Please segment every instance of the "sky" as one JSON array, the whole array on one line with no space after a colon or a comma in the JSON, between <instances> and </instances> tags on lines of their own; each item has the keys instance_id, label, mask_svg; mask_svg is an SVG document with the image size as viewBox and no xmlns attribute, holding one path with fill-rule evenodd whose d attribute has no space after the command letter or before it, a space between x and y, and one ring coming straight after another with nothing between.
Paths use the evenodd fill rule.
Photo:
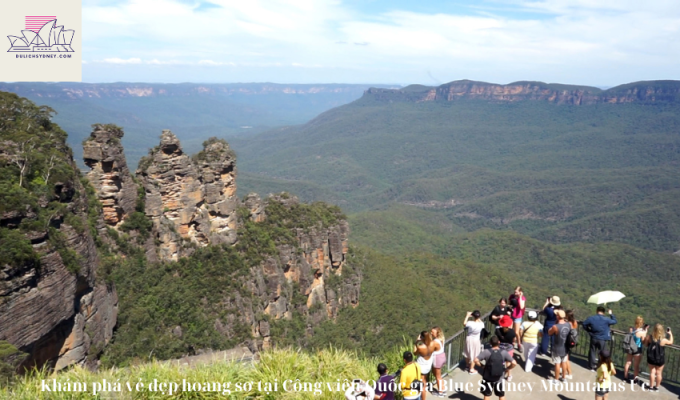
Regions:
<instances>
[{"instance_id":1,"label":"sky","mask_svg":"<svg viewBox=\"0 0 680 400\"><path fill-rule=\"evenodd\" d=\"M347 0L83 0L83 80L87 82L239 82L416 84L437 85L460 79L469 79L503 84L523 80L608 87L641 80L680 79L680 0L463 0L459 1Z\"/></svg>"}]
</instances>

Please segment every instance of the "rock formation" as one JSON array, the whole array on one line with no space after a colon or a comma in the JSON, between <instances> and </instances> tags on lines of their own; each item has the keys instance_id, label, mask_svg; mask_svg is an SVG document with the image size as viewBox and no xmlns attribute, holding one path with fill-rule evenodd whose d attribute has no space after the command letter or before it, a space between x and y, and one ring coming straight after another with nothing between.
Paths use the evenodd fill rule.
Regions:
<instances>
[{"instance_id":1,"label":"rock formation","mask_svg":"<svg viewBox=\"0 0 680 400\"><path fill-rule=\"evenodd\" d=\"M274 320L285 318L290 319L294 308L308 316L308 329L328 318L335 319L340 308L358 305L361 277L359 273L342 273L347 261L349 226L346 220L340 220L338 224L325 227L319 225L304 229L300 228L296 230L297 246L283 245L278 246L278 256L266 259L262 265L251 272L252 278L248 280L247 287L256 301L252 302L248 299L240 299L241 309L245 310L246 322L253 326L253 335L257 340L255 349L267 348L271 345L270 324L265 320L257 320L257 314L262 313ZM297 197L285 195L270 196L261 207L255 206L260 200L254 195L248 196L252 209L266 208L267 204L274 202L282 203L286 207L294 207L299 204ZM294 302L295 297L302 297L305 302Z\"/></svg>"},{"instance_id":2,"label":"rock formation","mask_svg":"<svg viewBox=\"0 0 680 400\"><path fill-rule=\"evenodd\" d=\"M233 244L236 240L236 209L239 204L236 194L236 183L235 156L224 140L210 140L204 143L204 149L192 159L184 153L176 136L168 130L162 132L160 145L150 151L149 155L141 160L137 174L146 193L145 213L153 222L155 238L160 242L158 252L160 260L175 260L191 251L190 247L184 246L183 240L199 246L224 243Z\"/></svg>"},{"instance_id":3,"label":"rock formation","mask_svg":"<svg viewBox=\"0 0 680 400\"><path fill-rule=\"evenodd\" d=\"M271 326L276 320L301 316L309 327L336 316L339 308L358 304L361 271L354 271L347 261L348 226L338 207L299 204L297 198L284 194L261 201L257 195L248 195L242 203L236 196L235 156L225 141L213 138L205 142L203 150L190 158L170 131L163 131L160 145L151 150L138 169L139 185L130 175L120 141L124 131L113 125L94 125L90 138L83 143L85 163L90 167L86 181L81 180L64 132L51 122L51 112L17 96L0 92L0 106L7 114L5 121L21 121L24 125L10 124L0 125L0 195L0 239L4 248L0 262L0 342L7 342L28 355L22 362L23 367L46 366L57 370L78 364L96 368L99 356L113 336L118 316L118 296L113 284L107 283L109 267L124 259L155 269L154 261L171 262L191 254L199 246L236 244L238 227L252 230L253 239L260 233L271 236L267 249L258 254L258 247L225 247L218 249L234 256L237 273L228 276L238 289L220 294L218 299L200 299L214 306L203 315L215 320L214 329L228 337L243 338L244 323L252 327L252 348L259 349L271 344ZM173 323L170 334L181 339L185 327ZM138 196L140 186L146 198ZM143 253L151 262L145 265ZM143 200L145 213L140 212Z\"/></svg>"},{"instance_id":4,"label":"rock formation","mask_svg":"<svg viewBox=\"0 0 680 400\"><path fill-rule=\"evenodd\" d=\"M254 194L248 194L241 203L236 196L236 179L235 156L225 141L212 138L204 143L204 149L192 157L184 153L177 137L167 130L162 132L160 144L141 160L137 173L139 180L145 191L145 214L153 223L152 235L156 241L147 252L158 256L159 261L175 261L190 254L196 246L205 246L213 244L234 244L237 239L238 223L237 209L241 207L247 210L250 220L255 223L266 223L268 216L266 207L276 203L288 209L301 206L297 198L286 194L271 196L264 201ZM237 304L241 312L215 321L215 329L228 337L235 323L244 323L251 326L254 338L253 351L271 346L270 321L291 318L294 310L307 317L311 326L327 318L334 318L341 307L357 305L361 278L359 273L343 274L346 261L349 228L346 220L340 220L337 224L330 226L317 225L294 230L297 243L277 246L278 256L269 256L257 267L252 268L244 283L249 297L235 293L233 298L224 300L225 304ZM174 327L173 335L181 336L182 327Z\"/></svg>"},{"instance_id":5,"label":"rock formation","mask_svg":"<svg viewBox=\"0 0 680 400\"><path fill-rule=\"evenodd\" d=\"M137 188L128 169L122 145L120 141L124 134L122 129L112 125L102 125L98 124L93 126L93 131L88 139L83 143L83 154L84 162L90 169L86 176L94 188L103 207L103 218L105 223L114 227L118 226L124 218L134 212L137 195Z\"/></svg>"}]
</instances>

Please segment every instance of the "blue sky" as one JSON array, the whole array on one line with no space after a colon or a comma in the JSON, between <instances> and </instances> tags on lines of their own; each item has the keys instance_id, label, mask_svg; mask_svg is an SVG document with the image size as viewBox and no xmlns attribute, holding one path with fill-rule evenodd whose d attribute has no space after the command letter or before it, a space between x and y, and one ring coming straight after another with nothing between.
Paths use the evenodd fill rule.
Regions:
<instances>
[{"instance_id":1,"label":"blue sky","mask_svg":"<svg viewBox=\"0 0 680 400\"><path fill-rule=\"evenodd\" d=\"M492 1L318 0L83 0L83 80L89 82L231 82L439 84L459 79L470 79L501 83L523 80L609 86L641 80L680 79L680 0L496 0Z\"/></svg>"}]
</instances>

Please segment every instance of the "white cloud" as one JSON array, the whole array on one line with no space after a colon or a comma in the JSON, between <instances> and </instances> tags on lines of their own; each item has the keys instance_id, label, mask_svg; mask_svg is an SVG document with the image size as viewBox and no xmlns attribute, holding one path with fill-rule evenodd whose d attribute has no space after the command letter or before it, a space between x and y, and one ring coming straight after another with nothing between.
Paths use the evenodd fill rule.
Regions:
<instances>
[{"instance_id":1,"label":"white cloud","mask_svg":"<svg viewBox=\"0 0 680 400\"><path fill-rule=\"evenodd\" d=\"M115 58L107 58L101 61L101 62L105 63L114 64L141 64L142 62L140 58L131 58L127 59Z\"/></svg>"},{"instance_id":2,"label":"white cloud","mask_svg":"<svg viewBox=\"0 0 680 400\"><path fill-rule=\"evenodd\" d=\"M580 83L616 84L626 80L663 78L678 79L680 43L680 2L673 0L599 0L509 0L480 3L483 8L461 9L460 13L420 13L407 10L397 10L375 15L363 15L336 0L210 0L220 7L197 13L193 11L197 4L176 0L129 0L119 4L103 6L86 1L83 9L84 39L97 53L88 56L117 64L187 65L273 68L311 66L328 69L328 81L333 80L332 69L351 69L376 74L386 81L409 81L409 76L426 76L426 70L448 80L466 77L507 82L516 79L535 79Z\"/></svg>"},{"instance_id":3,"label":"white cloud","mask_svg":"<svg viewBox=\"0 0 680 400\"><path fill-rule=\"evenodd\" d=\"M207 60L200 60L197 65L214 66L236 66L236 64L232 62L218 62L211 60L205 59Z\"/></svg>"}]
</instances>

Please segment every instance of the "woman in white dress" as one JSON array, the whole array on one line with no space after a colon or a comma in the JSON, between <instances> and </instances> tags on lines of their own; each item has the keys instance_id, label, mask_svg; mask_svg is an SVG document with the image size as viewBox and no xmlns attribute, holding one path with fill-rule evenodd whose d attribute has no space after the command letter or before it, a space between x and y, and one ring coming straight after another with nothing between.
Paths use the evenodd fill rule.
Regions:
<instances>
[{"instance_id":1,"label":"woman in white dress","mask_svg":"<svg viewBox=\"0 0 680 400\"><path fill-rule=\"evenodd\" d=\"M474 368L473 363L481 351L481 333L485 326L484 322L481 319L481 314L479 310L476 310L472 312L467 312L463 325L467 330L465 353L469 374L476 374L477 372ZM474 320L469 320L471 316Z\"/></svg>"}]
</instances>

